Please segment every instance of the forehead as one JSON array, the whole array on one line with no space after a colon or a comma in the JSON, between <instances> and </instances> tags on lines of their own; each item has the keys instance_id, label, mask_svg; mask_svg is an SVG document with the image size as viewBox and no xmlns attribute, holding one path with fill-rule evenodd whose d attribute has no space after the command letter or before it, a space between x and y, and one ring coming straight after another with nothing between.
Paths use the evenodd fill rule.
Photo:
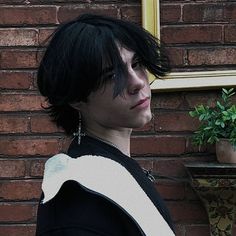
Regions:
<instances>
[{"instance_id":1,"label":"forehead","mask_svg":"<svg viewBox=\"0 0 236 236\"><path fill-rule=\"evenodd\" d=\"M127 48L122 47L118 47L119 52L123 62L126 64L131 61L133 60L135 53L134 51L126 49Z\"/></svg>"}]
</instances>

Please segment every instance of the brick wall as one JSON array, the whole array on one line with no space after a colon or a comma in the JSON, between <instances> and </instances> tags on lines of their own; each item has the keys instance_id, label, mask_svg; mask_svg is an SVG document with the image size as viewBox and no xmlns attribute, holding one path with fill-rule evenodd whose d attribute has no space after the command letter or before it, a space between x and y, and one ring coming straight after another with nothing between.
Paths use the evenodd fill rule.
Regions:
<instances>
[{"instance_id":1,"label":"brick wall","mask_svg":"<svg viewBox=\"0 0 236 236\"><path fill-rule=\"evenodd\" d=\"M172 62L173 66L178 70L209 70L213 69L216 70L221 67L223 69L230 69L235 67L236 55L236 28L235 24L236 20L236 5L235 1L216 0L214 1L209 0L205 1L195 1L191 0L187 1L182 0L161 0L161 35L162 39L168 46L169 53L173 59Z\"/></svg>"},{"instance_id":2,"label":"brick wall","mask_svg":"<svg viewBox=\"0 0 236 236\"><path fill-rule=\"evenodd\" d=\"M44 48L44 41L59 23L85 12L91 12L105 14L134 21L140 24L141 20L141 1L137 0L122 1L92 0L56 1L33 0L29 1L17 0L10 1L0 0L0 86L1 90L0 99L0 236L34 236L37 202L41 192L40 188L44 165L48 157L54 154L66 149L69 140L49 119L42 109L45 100L37 93L35 77L37 67ZM183 163L190 161L206 161L215 159L213 147L206 147L201 152L195 147L190 142L192 132L198 125L197 121L190 118L187 113L198 103L214 102L219 93L218 91L197 91L193 92L178 92L153 94L152 108L155 116L151 122L143 128L134 131L132 142L132 153L142 166L152 169L163 177L155 184L169 207L177 228L177 236L209 236L207 216L198 198L186 182L187 176ZM181 69L191 66L191 58L193 58L194 67L200 68L199 62L196 61L203 50L212 50L212 54L225 51L226 55L229 50L235 50L231 45L236 41L234 25L236 7L234 2L222 1L206 4L195 1L172 1L162 0L162 39L167 43L174 68ZM232 54L232 59L228 56L221 62L227 67L236 56ZM222 14L229 20L230 24L224 25L226 23L216 14ZM176 28L183 25L180 36ZM222 5L230 6L222 13ZM170 37L172 31L179 37ZM173 182L169 177L176 178ZM193 38L193 33L196 37L197 41ZM206 19L212 22L205 23ZM193 6L196 10L192 13ZM201 9L205 9L204 15ZM193 27L198 27L197 31ZM233 34L228 34L229 30ZM210 49L214 45L218 46Z\"/></svg>"}]
</instances>

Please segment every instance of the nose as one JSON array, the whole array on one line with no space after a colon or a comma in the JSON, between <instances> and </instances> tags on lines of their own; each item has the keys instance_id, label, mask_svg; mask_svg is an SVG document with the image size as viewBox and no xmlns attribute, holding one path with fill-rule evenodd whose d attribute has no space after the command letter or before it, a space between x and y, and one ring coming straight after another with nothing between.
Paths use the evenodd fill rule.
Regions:
<instances>
[{"instance_id":1,"label":"nose","mask_svg":"<svg viewBox=\"0 0 236 236\"><path fill-rule=\"evenodd\" d=\"M147 81L147 76L145 72L143 71L136 71L131 68L128 71L128 93L132 95L137 93L145 87L146 79Z\"/></svg>"}]
</instances>

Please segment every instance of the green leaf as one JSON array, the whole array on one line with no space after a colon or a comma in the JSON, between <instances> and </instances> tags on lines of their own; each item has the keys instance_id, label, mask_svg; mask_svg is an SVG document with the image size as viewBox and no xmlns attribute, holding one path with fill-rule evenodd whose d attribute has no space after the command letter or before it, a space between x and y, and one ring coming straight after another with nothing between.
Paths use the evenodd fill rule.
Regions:
<instances>
[{"instance_id":1,"label":"green leaf","mask_svg":"<svg viewBox=\"0 0 236 236\"><path fill-rule=\"evenodd\" d=\"M202 130L210 130L214 128L212 127L208 127L210 126L206 127Z\"/></svg>"},{"instance_id":2,"label":"green leaf","mask_svg":"<svg viewBox=\"0 0 236 236\"><path fill-rule=\"evenodd\" d=\"M201 114L199 117L200 122L201 121L204 120L205 116L205 114Z\"/></svg>"},{"instance_id":3,"label":"green leaf","mask_svg":"<svg viewBox=\"0 0 236 236\"><path fill-rule=\"evenodd\" d=\"M222 89L225 94L228 94L229 93L231 89L228 91L228 90L224 88Z\"/></svg>"},{"instance_id":4,"label":"green leaf","mask_svg":"<svg viewBox=\"0 0 236 236\"><path fill-rule=\"evenodd\" d=\"M236 105L231 103L231 96L235 95L234 89L228 89L222 88L222 98L216 102L215 107L203 106L205 105L201 104L195 107L194 110L189 112L189 115L193 117L197 117L201 123L199 127L194 133L192 138L192 142L196 145L200 146L204 144L208 144L208 143L212 144L216 142L221 138L230 138L230 141L236 149Z\"/></svg>"},{"instance_id":5,"label":"green leaf","mask_svg":"<svg viewBox=\"0 0 236 236\"><path fill-rule=\"evenodd\" d=\"M222 110L226 109L225 108L218 100L217 103L218 107Z\"/></svg>"},{"instance_id":6,"label":"green leaf","mask_svg":"<svg viewBox=\"0 0 236 236\"><path fill-rule=\"evenodd\" d=\"M197 115L195 111L190 111L189 114L191 117L195 117Z\"/></svg>"}]
</instances>

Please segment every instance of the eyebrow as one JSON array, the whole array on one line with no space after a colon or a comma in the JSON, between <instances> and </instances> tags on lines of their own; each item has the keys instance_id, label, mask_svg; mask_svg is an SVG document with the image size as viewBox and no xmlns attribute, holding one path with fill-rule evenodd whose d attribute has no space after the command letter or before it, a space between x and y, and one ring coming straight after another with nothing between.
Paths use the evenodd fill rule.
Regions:
<instances>
[{"instance_id":1,"label":"eyebrow","mask_svg":"<svg viewBox=\"0 0 236 236\"><path fill-rule=\"evenodd\" d=\"M107 67L106 67L102 70L101 75L101 77L105 75L106 74L111 73L109 72L113 72L114 68L111 66ZM141 59L140 58L137 53L134 53L131 59L131 61L137 60Z\"/></svg>"}]
</instances>

